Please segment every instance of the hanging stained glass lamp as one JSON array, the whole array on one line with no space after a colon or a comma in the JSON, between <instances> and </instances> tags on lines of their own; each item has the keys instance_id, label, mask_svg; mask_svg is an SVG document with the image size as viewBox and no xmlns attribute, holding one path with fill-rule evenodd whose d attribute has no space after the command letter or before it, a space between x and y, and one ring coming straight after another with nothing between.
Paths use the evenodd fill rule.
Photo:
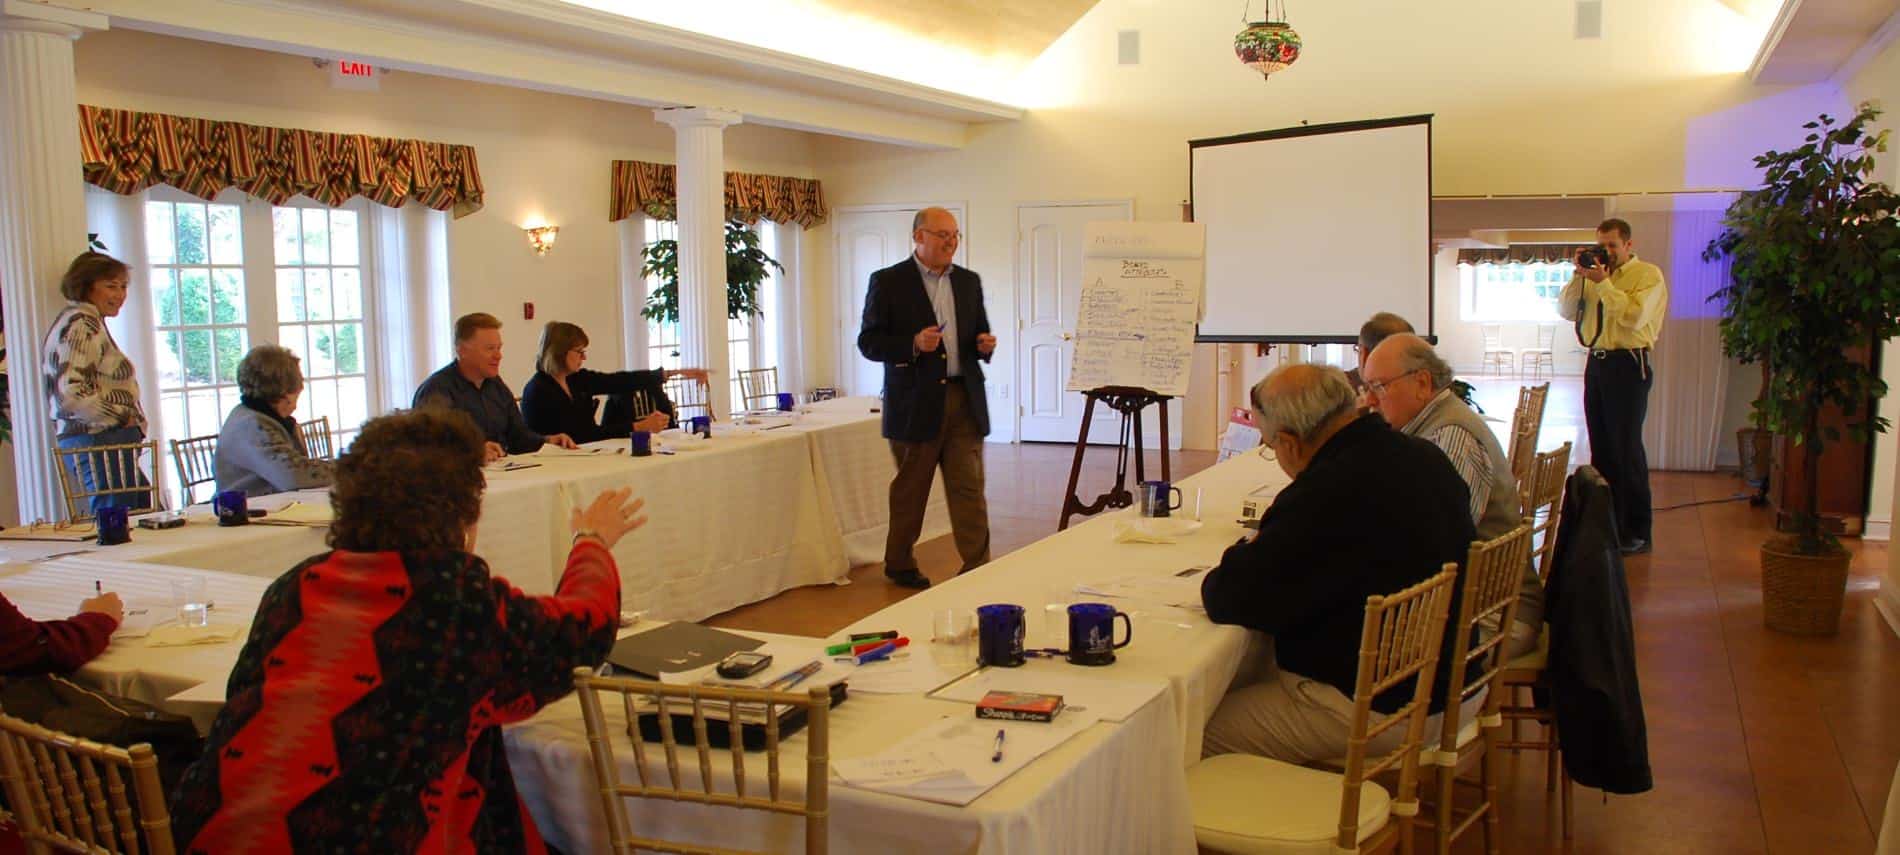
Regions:
<instances>
[{"instance_id":1,"label":"hanging stained glass lamp","mask_svg":"<svg viewBox=\"0 0 1900 855\"><path fill-rule=\"evenodd\" d=\"M1300 58L1303 48L1301 36L1287 22L1284 1L1264 0L1264 20L1249 21L1248 8L1251 3L1244 3L1242 19L1246 26L1235 36L1234 49L1240 61L1269 79L1272 74L1286 69ZM1273 10L1277 4L1280 13L1276 17Z\"/></svg>"}]
</instances>

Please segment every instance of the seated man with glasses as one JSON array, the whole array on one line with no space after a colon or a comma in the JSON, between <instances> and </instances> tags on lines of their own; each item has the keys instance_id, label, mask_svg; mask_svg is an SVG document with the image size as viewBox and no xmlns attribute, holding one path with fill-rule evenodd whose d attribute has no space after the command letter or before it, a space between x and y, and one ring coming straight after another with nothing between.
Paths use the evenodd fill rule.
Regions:
<instances>
[{"instance_id":1,"label":"seated man with glasses","mask_svg":"<svg viewBox=\"0 0 1900 855\"><path fill-rule=\"evenodd\" d=\"M1446 455L1470 491L1469 509L1480 540L1500 537L1518 526L1521 518L1517 485L1504 449L1488 424L1453 392L1453 371L1424 339L1412 334L1400 334L1388 338L1373 350L1365 362L1368 400L1386 422L1404 434L1429 440ZM1527 564L1520 592L1520 605L1503 655L1509 660L1535 648L1543 614L1543 591L1534 564Z\"/></svg>"},{"instance_id":2,"label":"seated man with glasses","mask_svg":"<svg viewBox=\"0 0 1900 855\"><path fill-rule=\"evenodd\" d=\"M1365 601L1371 596L1393 594L1436 575L1445 563L1462 563L1475 532L1467 507L1467 490L1445 455L1431 444L1390 429L1378 415L1359 415L1352 388L1339 368L1297 363L1276 370L1251 390L1253 414L1270 455L1293 480L1264 514L1257 534L1230 547L1204 581L1201 595L1210 620L1244 626L1272 636L1275 664L1259 682L1232 687L1207 724L1203 754L1249 753L1297 763L1329 760L1345 756ZM1407 680L1371 700L1375 717L1390 715L1404 705L1414 689ZM1447 635L1435 686L1447 686L1452 636ZM1394 727L1372 743L1372 751L1387 750L1404 735ZM1433 728L1445 701L1441 687L1432 700ZM1465 705L1475 711L1481 698Z\"/></svg>"}]
</instances>

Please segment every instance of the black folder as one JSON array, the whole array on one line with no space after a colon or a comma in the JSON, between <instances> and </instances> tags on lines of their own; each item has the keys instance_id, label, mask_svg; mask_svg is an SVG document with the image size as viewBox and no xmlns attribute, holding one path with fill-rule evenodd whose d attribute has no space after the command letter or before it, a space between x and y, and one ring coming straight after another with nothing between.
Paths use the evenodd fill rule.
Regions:
<instances>
[{"instance_id":1,"label":"black folder","mask_svg":"<svg viewBox=\"0 0 1900 855\"><path fill-rule=\"evenodd\" d=\"M658 679L661 672L680 672L715 664L732 653L753 650L763 645L763 641L686 622L672 622L651 630L620 639L607 657L607 661L616 671L625 671L651 679Z\"/></svg>"}]
</instances>

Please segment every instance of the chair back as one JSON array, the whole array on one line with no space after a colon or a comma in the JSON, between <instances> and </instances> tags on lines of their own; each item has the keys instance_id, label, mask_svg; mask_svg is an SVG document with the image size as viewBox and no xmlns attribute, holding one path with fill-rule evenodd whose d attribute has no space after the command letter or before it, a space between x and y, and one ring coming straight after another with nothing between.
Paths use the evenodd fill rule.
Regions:
<instances>
[{"instance_id":1,"label":"chair back","mask_svg":"<svg viewBox=\"0 0 1900 855\"><path fill-rule=\"evenodd\" d=\"M1400 840L1409 840L1418 805L1418 754L1426 739L1424 727L1457 567L1448 563L1438 574L1397 594L1367 598L1342 784L1343 794L1335 843L1339 851L1357 851L1360 819L1359 801L1362 782L1399 766L1399 789L1392 806L1401 823ZM1414 676L1417 680L1412 697L1397 711L1375 724L1370 723L1372 699L1378 694ZM1394 751L1375 760L1367 757L1368 744L1387 730L1403 727L1404 738Z\"/></svg>"},{"instance_id":2,"label":"chair back","mask_svg":"<svg viewBox=\"0 0 1900 855\"><path fill-rule=\"evenodd\" d=\"M149 744L141 743L125 748L104 745L0 714L0 781L29 851L43 851L46 846L73 852L172 855L175 851L169 814L155 754Z\"/></svg>"},{"instance_id":3,"label":"chair back","mask_svg":"<svg viewBox=\"0 0 1900 855\"><path fill-rule=\"evenodd\" d=\"M665 684L637 679L596 676L589 668L574 671L576 691L582 706L594 768L615 852L631 855L636 849L675 853L735 853L729 850L648 838L635 834L626 799L644 798L801 816L805 818L805 850L808 855L825 855L828 845L828 715L831 697L828 687L814 687L807 693ZM802 799L784 796L780 778L780 722L783 706L806 712L806 767ZM760 718L765 732L766 779L763 796L748 784L742 734L742 714ZM691 715L700 787L682 787L679 750L670 725L674 714ZM728 733L731 777L731 792L714 785L714 750L708 746L709 727L725 727ZM636 721L642 712L657 714L667 782L661 784L657 765L649 772L649 747L640 737ZM623 781L614 743L623 734L631 745L637 783ZM608 729L602 696L618 696L625 729ZM708 720L709 710L724 718Z\"/></svg>"},{"instance_id":4,"label":"chair back","mask_svg":"<svg viewBox=\"0 0 1900 855\"><path fill-rule=\"evenodd\" d=\"M1534 544L1532 554L1539 577L1547 582L1554 555L1556 533L1559 525L1571 454L1571 443L1566 443L1558 449L1535 455L1535 460L1520 488L1523 497L1522 518L1532 525L1531 533Z\"/></svg>"},{"instance_id":5,"label":"chair back","mask_svg":"<svg viewBox=\"0 0 1900 855\"><path fill-rule=\"evenodd\" d=\"M161 508L156 482L144 476L138 462L141 453L157 461L157 441L145 440L141 442L70 448L54 447L51 451L70 519L77 521L92 519L91 499L101 496L145 495L148 507ZM83 465L91 475L91 488L78 472Z\"/></svg>"},{"instance_id":6,"label":"chair back","mask_svg":"<svg viewBox=\"0 0 1900 855\"><path fill-rule=\"evenodd\" d=\"M743 409L750 411L761 408L755 405L762 404L764 409L772 409L776 407L776 397L778 393L778 384L776 367L767 367L741 371L737 373Z\"/></svg>"},{"instance_id":7,"label":"chair back","mask_svg":"<svg viewBox=\"0 0 1900 855\"><path fill-rule=\"evenodd\" d=\"M676 376L665 380L664 387L667 395L674 405L674 415L676 423L694 415L711 415L708 388L705 383L696 379L683 376Z\"/></svg>"},{"instance_id":8,"label":"chair back","mask_svg":"<svg viewBox=\"0 0 1900 855\"><path fill-rule=\"evenodd\" d=\"M1502 724L1499 708L1503 695L1497 685L1504 667L1503 648L1517 611L1522 580L1530 562L1532 525L1526 523L1492 540L1472 543L1461 578L1458 614L1449 627L1457 633L1452 643L1451 680L1434 762L1454 766L1458 756L1458 735L1462 725L1458 711L1463 701L1489 688L1479 720L1484 727L1496 727ZM1467 681L1466 676L1474 662L1480 673ZM1481 627L1492 627L1495 631L1480 632Z\"/></svg>"},{"instance_id":9,"label":"chair back","mask_svg":"<svg viewBox=\"0 0 1900 855\"><path fill-rule=\"evenodd\" d=\"M1550 351L1554 350L1554 345L1557 333L1557 326L1547 324L1537 326L1537 350Z\"/></svg>"},{"instance_id":10,"label":"chair back","mask_svg":"<svg viewBox=\"0 0 1900 855\"><path fill-rule=\"evenodd\" d=\"M312 459L330 460L334 458L335 454L329 418L325 416L298 424L299 437L305 448L307 455Z\"/></svg>"},{"instance_id":11,"label":"chair back","mask_svg":"<svg viewBox=\"0 0 1900 855\"><path fill-rule=\"evenodd\" d=\"M1497 324L1485 324L1480 326L1484 350L1497 350L1502 348L1502 326Z\"/></svg>"},{"instance_id":12,"label":"chair back","mask_svg":"<svg viewBox=\"0 0 1900 855\"><path fill-rule=\"evenodd\" d=\"M215 481L215 458L219 436L214 434L182 440L174 440L170 442L172 453L184 492L185 504L196 503L195 486Z\"/></svg>"},{"instance_id":13,"label":"chair back","mask_svg":"<svg viewBox=\"0 0 1900 855\"><path fill-rule=\"evenodd\" d=\"M1514 478L1521 482L1535 455L1545 411L1549 387L1547 382L1539 385L1522 387L1514 416L1508 456Z\"/></svg>"}]
</instances>

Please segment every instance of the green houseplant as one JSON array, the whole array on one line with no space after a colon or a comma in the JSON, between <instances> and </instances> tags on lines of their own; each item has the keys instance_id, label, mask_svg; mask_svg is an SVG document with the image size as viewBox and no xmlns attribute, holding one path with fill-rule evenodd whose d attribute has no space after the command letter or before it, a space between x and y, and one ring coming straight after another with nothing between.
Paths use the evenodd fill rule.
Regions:
<instances>
[{"instance_id":1,"label":"green houseplant","mask_svg":"<svg viewBox=\"0 0 1900 855\"><path fill-rule=\"evenodd\" d=\"M1722 304L1721 335L1725 351L1745 363L1763 363L1768 383L1752 414L1757 426L1787 438L1804 459L1802 500L1792 511L1793 532L1761 546L1765 621L1771 629L1804 634L1832 634L1838 627L1850 555L1823 525L1818 505L1820 457L1826 445L1843 439L1841 429L1823 425L1823 413L1835 406L1846 416L1848 434L1866 442L1889 425L1867 407L1887 391L1877 372L1849 354L1852 349L1873 346L1900 333L1900 200L1889 186L1873 179L1876 152L1886 152L1888 132L1870 130L1880 110L1864 103L1846 123L1825 114L1803 126L1810 131L1801 146L1788 151L1769 151L1754 160L1763 171L1763 186L1741 195L1725 213L1722 233L1705 248L1703 259L1730 261L1731 281L1710 298Z\"/></svg>"},{"instance_id":2,"label":"green houseplant","mask_svg":"<svg viewBox=\"0 0 1900 855\"><path fill-rule=\"evenodd\" d=\"M761 250L757 233L736 220L725 224L727 309L730 320L762 314L759 299L759 287L769 275L769 269L783 270L781 265ZM643 276L658 277L659 283L650 294L641 314L648 319L669 323L678 322L678 245L676 240L668 239L654 242L644 250Z\"/></svg>"}]
</instances>

